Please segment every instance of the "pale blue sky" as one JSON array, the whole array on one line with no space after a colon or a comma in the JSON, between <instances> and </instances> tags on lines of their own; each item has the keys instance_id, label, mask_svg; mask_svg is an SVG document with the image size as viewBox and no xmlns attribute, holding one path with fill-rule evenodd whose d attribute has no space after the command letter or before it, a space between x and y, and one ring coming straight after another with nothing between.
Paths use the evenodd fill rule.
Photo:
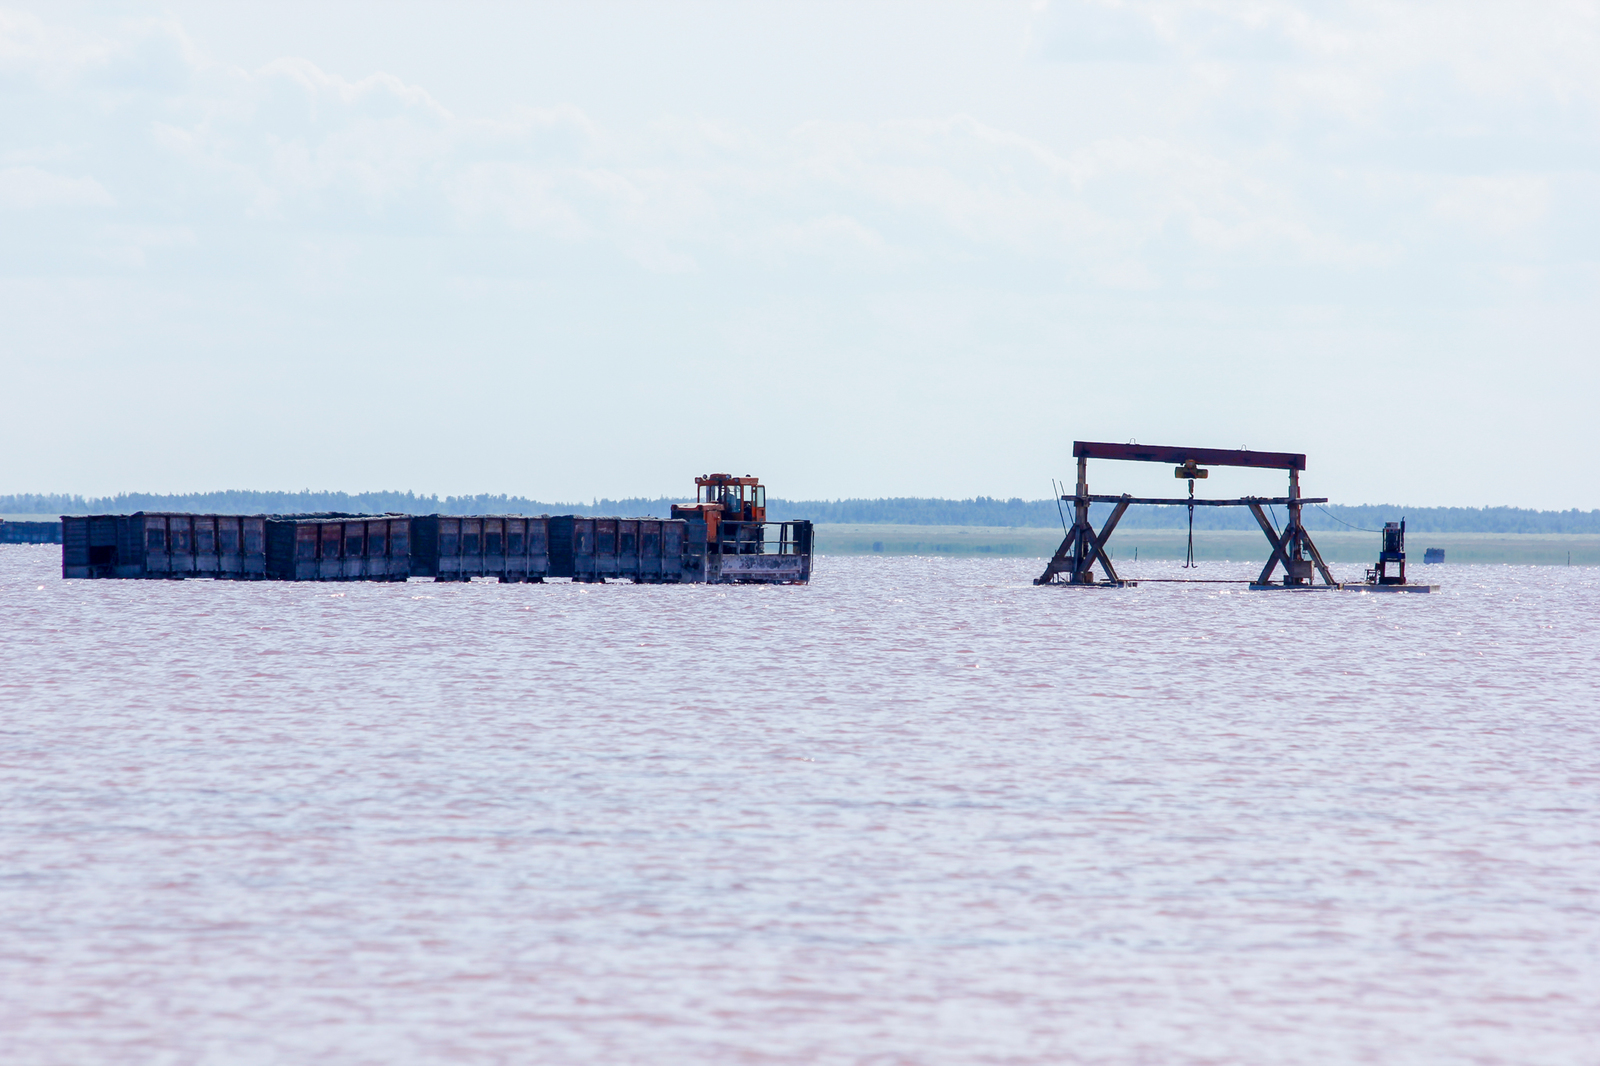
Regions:
<instances>
[{"instance_id":1,"label":"pale blue sky","mask_svg":"<svg viewBox=\"0 0 1600 1066\"><path fill-rule=\"evenodd\" d=\"M314 488L520 493L548 500L677 492L710 468L759 473L777 496L1047 495L1075 437L1309 452L1307 490L1348 502L1600 508L1600 269L1600 4L1263 3L837 4L32 4L0 8L0 244L1 492ZM1096 488L1167 488L1171 475L1105 466ZM1272 487L1242 474L1211 489Z\"/></svg>"}]
</instances>

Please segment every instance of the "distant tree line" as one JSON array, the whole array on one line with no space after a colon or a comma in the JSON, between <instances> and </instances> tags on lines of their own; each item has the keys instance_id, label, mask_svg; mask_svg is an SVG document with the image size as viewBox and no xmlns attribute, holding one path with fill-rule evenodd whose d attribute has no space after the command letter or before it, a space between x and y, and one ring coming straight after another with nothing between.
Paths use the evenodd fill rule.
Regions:
<instances>
[{"instance_id":1,"label":"distant tree line","mask_svg":"<svg viewBox=\"0 0 1600 1066\"><path fill-rule=\"evenodd\" d=\"M433 514L554 514L666 516L672 503L688 502L682 497L598 499L586 504L547 502L506 495L443 496L398 492L343 493L325 492L229 491L172 495L129 493L106 497L52 494L0 495L0 514L41 514L129 513L140 510L233 514L279 514L323 512ZM981 496L970 499L902 498L795 501L769 498L769 520L808 519L823 523L936 525L1046 528L1059 526L1071 514L1052 500L1001 499ZM1304 509L1305 526L1313 530L1380 529L1384 522L1405 519L1409 530L1423 532L1540 533L1600 533L1600 510L1545 511L1507 507L1429 508L1371 503L1367 505L1311 505ZM1184 528L1188 518L1184 507L1134 507L1120 520L1123 528L1156 529ZM1245 508L1198 507L1195 511L1195 529L1254 529L1256 523ZM1111 506L1096 504L1090 517L1098 526ZM1284 511L1279 506L1273 516L1281 526Z\"/></svg>"},{"instance_id":2,"label":"distant tree line","mask_svg":"<svg viewBox=\"0 0 1600 1066\"><path fill-rule=\"evenodd\" d=\"M339 493L335 492L278 492L231 490L214 492L182 494L127 493L104 497L55 494L25 494L0 496L0 514L55 514L131 513L140 510L226 514L287 514L333 512L368 514L506 514L665 515L675 499L599 499L588 504L542 502L518 496L483 494L467 496L420 495L410 492Z\"/></svg>"}]
</instances>

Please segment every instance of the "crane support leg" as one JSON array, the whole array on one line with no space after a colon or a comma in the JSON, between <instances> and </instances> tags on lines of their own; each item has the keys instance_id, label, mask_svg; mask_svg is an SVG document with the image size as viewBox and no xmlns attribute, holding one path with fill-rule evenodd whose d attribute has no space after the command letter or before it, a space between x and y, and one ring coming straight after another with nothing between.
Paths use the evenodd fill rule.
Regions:
<instances>
[{"instance_id":1,"label":"crane support leg","mask_svg":"<svg viewBox=\"0 0 1600 1066\"><path fill-rule=\"evenodd\" d=\"M1086 499L1075 506L1075 522L1040 577L1035 580L1035 584L1051 583L1059 574L1066 573L1068 584L1094 584L1093 567L1098 560L1109 583L1117 584L1121 582L1105 548L1106 543L1129 505L1129 500L1120 500L1097 535L1088 519L1088 504Z\"/></svg>"},{"instance_id":2,"label":"crane support leg","mask_svg":"<svg viewBox=\"0 0 1600 1066\"><path fill-rule=\"evenodd\" d=\"M1313 583L1309 573L1314 566L1326 585L1332 586L1336 583L1310 536L1298 520L1299 507L1292 507L1288 522L1281 534L1273 528L1259 503L1251 502L1249 507L1272 546L1272 554L1254 584L1263 585L1270 583L1274 572L1280 564L1285 568L1284 585L1300 585Z\"/></svg>"}]
</instances>

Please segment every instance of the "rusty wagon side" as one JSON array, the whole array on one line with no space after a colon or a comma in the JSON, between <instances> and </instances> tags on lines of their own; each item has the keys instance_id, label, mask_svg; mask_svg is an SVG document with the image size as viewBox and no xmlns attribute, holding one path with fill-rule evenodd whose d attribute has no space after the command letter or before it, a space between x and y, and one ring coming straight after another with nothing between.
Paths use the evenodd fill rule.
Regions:
<instances>
[{"instance_id":1,"label":"rusty wagon side","mask_svg":"<svg viewBox=\"0 0 1600 1066\"><path fill-rule=\"evenodd\" d=\"M410 573L411 518L404 516L319 515L315 516L277 516L266 520L267 544L266 575L277 580L306 581L405 581Z\"/></svg>"},{"instance_id":2,"label":"rusty wagon side","mask_svg":"<svg viewBox=\"0 0 1600 1066\"><path fill-rule=\"evenodd\" d=\"M129 515L63 516L63 578L139 578L160 579L196 577L239 580L260 579L266 577L265 516L140 512Z\"/></svg>"},{"instance_id":3,"label":"rusty wagon side","mask_svg":"<svg viewBox=\"0 0 1600 1066\"><path fill-rule=\"evenodd\" d=\"M476 577L495 578L503 583L542 582L550 570L548 516L448 516L435 514L413 518L411 576L432 577L437 581L466 581Z\"/></svg>"},{"instance_id":4,"label":"rusty wagon side","mask_svg":"<svg viewBox=\"0 0 1600 1066\"><path fill-rule=\"evenodd\" d=\"M550 575L582 582L602 582L608 579L632 581L636 583L676 583L695 580L686 563L687 521L680 519L593 517L562 515L549 518L550 554Z\"/></svg>"}]
</instances>

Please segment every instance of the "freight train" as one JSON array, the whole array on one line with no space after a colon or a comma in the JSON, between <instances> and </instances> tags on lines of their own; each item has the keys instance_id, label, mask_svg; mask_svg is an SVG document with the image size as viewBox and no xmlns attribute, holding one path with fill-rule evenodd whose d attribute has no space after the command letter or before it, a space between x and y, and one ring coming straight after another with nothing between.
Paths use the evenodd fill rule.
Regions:
<instances>
[{"instance_id":1,"label":"freight train","mask_svg":"<svg viewBox=\"0 0 1600 1066\"><path fill-rule=\"evenodd\" d=\"M806 583L811 575L813 532L810 521L766 523L763 488L760 512L727 501L726 482L737 482L731 495L755 498L756 480L709 474L696 484L716 486L692 507L676 508L671 519L540 515L414 516L397 514L227 515L143 512L126 515L62 516L63 578L111 578L324 581L403 581L416 576L445 582L487 577L511 584L561 578L582 582L628 580L638 583Z\"/></svg>"}]
</instances>

